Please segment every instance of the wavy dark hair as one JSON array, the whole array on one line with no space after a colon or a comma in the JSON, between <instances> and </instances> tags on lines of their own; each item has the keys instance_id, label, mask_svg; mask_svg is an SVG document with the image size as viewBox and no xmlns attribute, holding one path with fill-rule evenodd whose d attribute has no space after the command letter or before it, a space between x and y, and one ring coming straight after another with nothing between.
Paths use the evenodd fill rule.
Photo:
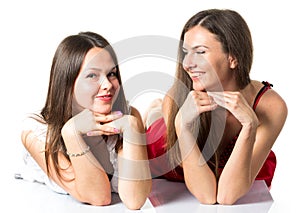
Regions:
<instances>
[{"instance_id":1,"label":"wavy dark hair","mask_svg":"<svg viewBox=\"0 0 300 213\"><path fill-rule=\"evenodd\" d=\"M176 75L176 81L172 86L169 93L170 98L169 113L167 124L167 149L171 150L172 147L174 151L170 151L169 154L170 161L173 167L180 164L182 160L180 155L174 123L176 115L183 104L188 94L193 88L192 81L183 68L184 53L182 49L185 33L195 26L200 26L205 28L210 32L214 34L217 39L221 42L224 53L227 53L237 60L237 66L234 70L236 80L240 90L250 83L250 79L249 74L251 69L253 58L253 45L250 31L246 22L237 11L216 9L210 9L199 12L190 18L185 25L182 31L179 42ZM216 131L216 127L213 125L211 112L207 112L200 115L199 120L195 121L194 127L198 127L196 136L197 144L201 151L202 151L207 142L211 150L215 150L213 154L206 159L208 164L218 178L218 164L219 150L218 146L220 139L213 138L208 140L209 131ZM181 86L184 85L185 89Z\"/></svg>"},{"instance_id":2,"label":"wavy dark hair","mask_svg":"<svg viewBox=\"0 0 300 213\"><path fill-rule=\"evenodd\" d=\"M116 66L116 73L120 86L120 90L117 98L113 106L114 110L122 111L124 114L128 114L128 110L123 88L116 54L106 39L100 35L92 32L80 32L79 34L66 37L59 45L55 53L52 64L48 89L48 92L45 104L41 111L41 116L44 122L48 125L45 149L45 156L48 176L50 175L49 164L50 158L53 162L56 174L61 177L58 159L58 153L63 153L66 158L70 160L68 155L66 153L66 148L61 133L62 128L65 124L72 116L72 106L73 92L75 81L80 71L81 66L88 51L95 47L105 48L111 56ZM117 152L122 146L122 138L119 137L116 147Z\"/></svg>"}]
</instances>

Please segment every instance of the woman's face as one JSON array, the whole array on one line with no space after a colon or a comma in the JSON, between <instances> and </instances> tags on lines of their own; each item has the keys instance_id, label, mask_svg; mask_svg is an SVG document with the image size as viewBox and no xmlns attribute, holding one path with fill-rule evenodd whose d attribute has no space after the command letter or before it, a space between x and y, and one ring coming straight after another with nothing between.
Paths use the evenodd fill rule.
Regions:
<instances>
[{"instance_id":1,"label":"woman's face","mask_svg":"<svg viewBox=\"0 0 300 213\"><path fill-rule=\"evenodd\" d=\"M78 76L75 82L74 89L73 106L73 113L78 113L85 109L89 109L95 113L108 114L111 112L112 106L114 101L117 97L120 85L116 73L117 73L116 66L109 52L102 48L95 47L90 49L86 55L82 65Z\"/></svg>"},{"instance_id":2,"label":"woman's face","mask_svg":"<svg viewBox=\"0 0 300 213\"><path fill-rule=\"evenodd\" d=\"M224 53L221 42L217 39L215 35L210 32L205 28L201 26L195 26L186 32L184 36L183 51L185 54L183 61L183 66L184 70L188 73L191 78L193 82L193 89L203 91L223 90L224 85L228 85L234 80L233 71L229 68L232 68L232 61L228 54Z\"/></svg>"}]
</instances>

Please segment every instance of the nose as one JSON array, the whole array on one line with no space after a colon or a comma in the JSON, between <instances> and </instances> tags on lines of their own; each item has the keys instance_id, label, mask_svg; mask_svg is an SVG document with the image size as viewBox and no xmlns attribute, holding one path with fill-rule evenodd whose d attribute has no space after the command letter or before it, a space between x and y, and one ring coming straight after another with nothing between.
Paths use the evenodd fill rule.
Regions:
<instances>
[{"instance_id":1,"label":"nose","mask_svg":"<svg viewBox=\"0 0 300 213\"><path fill-rule=\"evenodd\" d=\"M110 90L112 88L112 84L106 76L104 77L103 77L102 81L100 83L101 86L100 86L102 90Z\"/></svg>"},{"instance_id":2,"label":"nose","mask_svg":"<svg viewBox=\"0 0 300 213\"><path fill-rule=\"evenodd\" d=\"M197 67L196 60L194 56L192 55L194 54L186 54L183 60L183 67L186 71L190 71Z\"/></svg>"}]
</instances>

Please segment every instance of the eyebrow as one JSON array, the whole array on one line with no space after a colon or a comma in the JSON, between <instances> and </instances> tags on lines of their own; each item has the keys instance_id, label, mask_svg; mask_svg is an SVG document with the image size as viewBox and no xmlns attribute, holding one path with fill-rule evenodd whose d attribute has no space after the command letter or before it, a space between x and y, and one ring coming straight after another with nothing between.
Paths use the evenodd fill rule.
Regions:
<instances>
[{"instance_id":1,"label":"eyebrow","mask_svg":"<svg viewBox=\"0 0 300 213\"><path fill-rule=\"evenodd\" d=\"M92 70L99 71L99 72L104 71L100 68L94 67L87 67L86 70L90 70L88 69ZM111 71L117 68L115 67L117 66L114 66L109 70Z\"/></svg>"},{"instance_id":2,"label":"eyebrow","mask_svg":"<svg viewBox=\"0 0 300 213\"><path fill-rule=\"evenodd\" d=\"M192 46L192 50L194 50L200 47L203 47L209 49L207 46L203 45L197 45L193 47ZM182 48L182 49L187 50L187 48L183 47Z\"/></svg>"},{"instance_id":3,"label":"eyebrow","mask_svg":"<svg viewBox=\"0 0 300 213\"><path fill-rule=\"evenodd\" d=\"M95 67L88 67L85 69L89 70L88 69L97 71L101 71L103 70Z\"/></svg>"},{"instance_id":4,"label":"eyebrow","mask_svg":"<svg viewBox=\"0 0 300 213\"><path fill-rule=\"evenodd\" d=\"M98 71L102 71L102 69L98 67L86 67L86 69L94 70ZM110 70L116 69L118 67L116 66L112 66Z\"/></svg>"}]
</instances>

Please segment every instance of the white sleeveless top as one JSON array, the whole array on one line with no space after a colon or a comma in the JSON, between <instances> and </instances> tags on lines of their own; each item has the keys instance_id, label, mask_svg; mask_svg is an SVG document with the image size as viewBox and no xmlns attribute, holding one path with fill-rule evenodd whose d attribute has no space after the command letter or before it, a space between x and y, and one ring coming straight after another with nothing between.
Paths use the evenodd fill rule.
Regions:
<instances>
[{"instance_id":1,"label":"white sleeveless top","mask_svg":"<svg viewBox=\"0 0 300 213\"><path fill-rule=\"evenodd\" d=\"M66 194L68 193L48 177L46 173L42 170L27 150L23 146L23 161L24 163L16 175L16 177L22 179L33 182L38 182L46 185L54 191L62 194ZM117 154L115 150L115 146L118 138L117 134L113 136L109 136L106 143L106 147L108 152L107 159L102 159L100 164L104 167L112 167L110 170L113 176L110 182L111 184L111 191L118 193L118 179ZM23 122L22 130L31 130L40 141L44 142L46 139L47 125L39 122L33 118L27 116ZM104 145L105 141L99 143ZM103 156L100 152L98 156ZM103 164L109 164L111 165L102 165Z\"/></svg>"}]
</instances>

